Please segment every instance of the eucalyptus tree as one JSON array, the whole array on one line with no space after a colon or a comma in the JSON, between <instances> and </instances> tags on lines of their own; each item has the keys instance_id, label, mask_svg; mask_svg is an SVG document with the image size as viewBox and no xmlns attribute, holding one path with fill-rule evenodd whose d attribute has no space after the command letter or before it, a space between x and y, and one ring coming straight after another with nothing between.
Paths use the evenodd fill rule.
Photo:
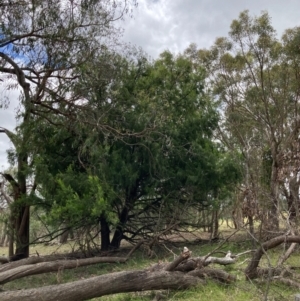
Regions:
<instances>
[{"instance_id":1,"label":"eucalyptus tree","mask_svg":"<svg viewBox=\"0 0 300 301\"><path fill-rule=\"evenodd\" d=\"M12 208L12 224L16 241L16 253L27 257L29 253L29 210L34 192L37 186L36 181L32 185L32 189L30 193L26 180L29 174L33 172L35 151L32 142L31 132L41 119L51 121L50 114L55 114L69 118L76 122L75 116L77 111L82 109L83 102L78 100L82 97L72 88L79 76L78 71L79 67L99 53L105 48L115 45L121 31L116 25L115 21L123 17L135 5L135 1L75 0L60 1L32 0L16 1L15 0L0 3L0 69L1 79L9 89L15 88L20 91L20 110L18 115L19 125L14 133L4 128L0 128L1 132L6 134L15 147L14 157L18 170L16 178L9 174L3 173L3 177L12 185L14 192L14 202Z\"/></svg>"},{"instance_id":2,"label":"eucalyptus tree","mask_svg":"<svg viewBox=\"0 0 300 301\"><path fill-rule=\"evenodd\" d=\"M261 208L268 216L265 224L271 231L279 228L279 201L284 191L288 194L285 183L299 177L298 161L299 113L299 52L296 46L299 34L299 28L290 29L285 32L281 40L277 39L275 30L271 25L269 14L263 13L257 17L251 17L247 11L243 11L238 18L232 22L228 38L218 38L211 49L198 51L199 58L207 67L210 72L210 84L214 94L220 103L223 114L222 136L228 143L228 147L239 148L245 159L245 186L252 191L254 200L259 200ZM295 211L292 207L298 207L299 197L298 192L296 199L290 200L288 205L290 212ZM297 160L290 160L293 155ZM299 184L296 179L297 186L299 192Z\"/></svg>"}]
</instances>

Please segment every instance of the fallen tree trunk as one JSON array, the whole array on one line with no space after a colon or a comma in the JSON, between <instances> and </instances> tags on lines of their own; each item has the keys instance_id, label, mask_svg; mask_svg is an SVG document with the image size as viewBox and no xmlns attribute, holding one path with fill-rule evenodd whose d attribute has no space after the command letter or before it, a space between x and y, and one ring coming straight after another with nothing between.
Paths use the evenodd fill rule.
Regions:
<instances>
[{"instance_id":1,"label":"fallen tree trunk","mask_svg":"<svg viewBox=\"0 0 300 301\"><path fill-rule=\"evenodd\" d=\"M90 262L96 263L108 263L125 262L130 257L96 257L88 258L76 259L72 258L72 259L64 257L63 255L59 256L54 256L56 257L49 256L41 257L35 256L24 259L19 261L13 262L8 263L0 266L0 274L6 271L13 270L26 266L30 266L41 263L55 262L59 263L60 261L62 266L65 262L77 262L81 266L80 262L89 262L89 260L93 260Z\"/></svg>"},{"instance_id":2,"label":"fallen tree trunk","mask_svg":"<svg viewBox=\"0 0 300 301\"><path fill-rule=\"evenodd\" d=\"M33 275L51 272L55 272L59 270L70 269L100 263L123 263L127 261L127 258L115 257L96 257L92 258L89 258L77 260L62 260L51 262L45 262L34 264L28 265L24 265L11 269L5 271L0 273L0 284L2 284L18 279L28 276Z\"/></svg>"},{"instance_id":3,"label":"fallen tree trunk","mask_svg":"<svg viewBox=\"0 0 300 301\"><path fill-rule=\"evenodd\" d=\"M143 241L141 241L130 250L126 257L113 257L107 256L99 257L86 257L84 253L79 252L64 254L60 254L41 256L34 256L16 261L10 262L0 265L0 273L19 267L27 265L31 265L39 263L44 263L48 262L72 260L82 260L82 263L86 261L83 259L97 258L96 263L110 263L123 262L127 261L130 257L143 243Z\"/></svg>"},{"instance_id":4,"label":"fallen tree trunk","mask_svg":"<svg viewBox=\"0 0 300 301\"><path fill-rule=\"evenodd\" d=\"M49 301L55 301L59 300L70 301L79 301L116 293L164 289L180 289L187 288L191 286L195 286L202 283L201 279L181 272L175 272L161 271L153 273L148 271L140 270L139 271L121 272L103 275L84 280L77 281L70 283L50 286L34 289L4 292L0 294L0 299L3 301L25 301L34 301L38 300Z\"/></svg>"},{"instance_id":5,"label":"fallen tree trunk","mask_svg":"<svg viewBox=\"0 0 300 301\"><path fill-rule=\"evenodd\" d=\"M9 291L0 293L0 300L5 301L11 300L18 301L32 301L36 300L51 301L61 300L68 301L80 301L111 294L125 292L165 289L182 289L198 285L203 283L203 278L211 277L224 282L230 282L235 280L235 277L224 271L208 268L196 268L188 273L175 270L179 265L183 266L191 254L186 247L179 257L175 259L172 263L160 265L155 265L154 269L152 268L144 270L119 272L99 276L88 279L76 281L71 283L50 286L38 288L15 291Z\"/></svg>"},{"instance_id":6,"label":"fallen tree trunk","mask_svg":"<svg viewBox=\"0 0 300 301\"><path fill-rule=\"evenodd\" d=\"M5 264L9 262L9 258L7 257L1 256L0 258L0 262L1 264Z\"/></svg>"}]
</instances>

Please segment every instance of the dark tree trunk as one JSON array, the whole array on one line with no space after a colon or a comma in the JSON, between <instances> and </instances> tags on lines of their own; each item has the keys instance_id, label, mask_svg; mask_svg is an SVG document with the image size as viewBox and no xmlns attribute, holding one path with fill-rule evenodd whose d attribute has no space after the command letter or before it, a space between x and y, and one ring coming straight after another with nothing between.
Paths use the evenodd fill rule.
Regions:
<instances>
[{"instance_id":1,"label":"dark tree trunk","mask_svg":"<svg viewBox=\"0 0 300 301\"><path fill-rule=\"evenodd\" d=\"M29 220L30 222L29 215L29 206L21 206L17 217L16 226L16 250L14 254L19 255L23 258L25 258L29 257Z\"/></svg>"},{"instance_id":2,"label":"dark tree trunk","mask_svg":"<svg viewBox=\"0 0 300 301\"><path fill-rule=\"evenodd\" d=\"M16 255L22 255L22 257L29 257L29 240L30 242L29 234L30 212L30 207L27 203L26 197L27 193L26 181L25 170L27 167L27 155L18 155L18 170L17 181L9 174L2 174L5 178L10 184L13 190L14 200L13 204L11 205L10 222L10 237L9 256ZM16 244L16 250L14 253L13 250L14 240Z\"/></svg>"},{"instance_id":3,"label":"dark tree trunk","mask_svg":"<svg viewBox=\"0 0 300 301\"><path fill-rule=\"evenodd\" d=\"M18 156L18 172L17 177L18 181L17 185L18 187L18 191L15 195L14 203L16 211L15 235L16 241L16 248L15 255L21 256L25 258L29 257L29 243L30 239L29 235L30 217L30 209L29 205L25 203L24 196L25 198L27 193L26 176L26 170L28 166L27 159L27 154L22 152Z\"/></svg>"},{"instance_id":4,"label":"dark tree trunk","mask_svg":"<svg viewBox=\"0 0 300 301\"><path fill-rule=\"evenodd\" d=\"M128 219L128 215L129 211L127 206L125 205L120 215L118 227L117 225L113 238L111 242L111 247L115 249L117 249L120 247L121 241L123 238L123 229Z\"/></svg>"},{"instance_id":5,"label":"dark tree trunk","mask_svg":"<svg viewBox=\"0 0 300 301\"><path fill-rule=\"evenodd\" d=\"M299 214L299 187L300 181L296 179L298 178L297 177L293 177L289 182L289 191L287 194L288 209L289 211L289 217L291 221L294 221Z\"/></svg>"},{"instance_id":6,"label":"dark tree trunk","mask_svg":"<svg viewBox=\"0 0 300 301\"><path fill-rule=\"evenodd\" d=\"M101 251L105 251L109 250L110 246L110 231L109 226L105 217L103 215L100 219L100 223L101 229L100 228L101 238Z\"/></svg>"},{"instance_id":7,"label":"dark tree trunk","mask_svg":"<svg viewBox=\"0 0 300 301\"><path fill-rule=\"evenodd\" d=\"M137 178L135 183L131 188L127 190L126 195L126 200L123 208L120 214L119 215L119 222L116 228L113 238L111 242L111 248L117 249L120 247L121 241L124 237L124 228L128 220L129 212L131 208L133 208L135 201L138 197L138 191L140 180L138 179Z\"/></svg>"}]
</instances>

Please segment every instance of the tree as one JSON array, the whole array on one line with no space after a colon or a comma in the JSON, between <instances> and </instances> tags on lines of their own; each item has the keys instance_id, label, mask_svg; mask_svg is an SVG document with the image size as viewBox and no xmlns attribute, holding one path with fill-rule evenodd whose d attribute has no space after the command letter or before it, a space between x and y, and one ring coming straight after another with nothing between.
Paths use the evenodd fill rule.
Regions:
<instances>
[{"instance_id":1,"label":"tree","mask_svg":"<svg viewBox=\"0 0 300 301\"><path fill-rule=\"evenodd\" d=\"M222 138L230 148L239 148L245 160L245 183L246 189L251 190L255 201L259 201L261 210L269 217L264 223L268 229L273 231L279 227L279 201L285 188L284 181L291 181L298 173L296 166L288 168L283 158L292 154L298 158L297 150L299 129L299 79L299 53L296 49L296 42L299 29L287 30L280 41L276 38L275 31L271 25L268 13L263 13L258 17L250 17L248 11L243 11L238 19L233 21L228 38L218 38L214 46L209 50L199 50L198 54L201 60L210 71L210 84L214 94L220 102L220 106L224 113L223 123L221 124ZM289 201L289 211L292 212L292 205L298 201ZM289 169L283 176L281 171Z\"/></svg>"},{"instance_id":2,"label":"tree","mask_svg":"<svg viewBox=\"0 0 300 301\"><path fill-rule=\"evenodd\" d=\"M17 177L13 178L10 174L1 174L13 186L14 196L11 220L13 226L16 243L15 253L27 257L29 253L29 209L33 202L32 197L38 184L34 182L30 192L26 178L33 172L35 152L31 143L32 139L31 130L41 120L50 120L48 114L52 113L70 118L82 107L82 103L77 101L82 97L71 88L77 80L79 67L88 60L101 52L104 46L111 45L120 32L118 28L114 26L114 21L121 18L125 13L130 12L130 7L136 2L116 1L112 4L107 0L95 1L78 0L72 1L60 1L26 0L24 1L10 1L0 5L1 22L0 37L0 68L1 78L8 87L20 89L21 97L20 104L22 108L18 116L20 125L14 134L4 128L0 128L0 132L5 133L13 143L15 150L14 158L17 164Z\"/></svg>"},{"instance_id":3,"label":"tree","mask_svg":"<svg viewBox=\"0 0 300 301\"><path fill-rule=\"evenodd\" d=\"M224 195L225 187L236 181L235 169L230 172L231 160L224 155L212 140L218 117L214 105L203 92L204 75L203 68L199 65L194 65L190 59L182 55L175 56L166 51L153 63L142 56L130 61L117 55L109 57L113 75L109 81L101 81L102 69L97 67L97 60L93 63L93 70L84 65L82 79L76 88L89 100L89 105L78 116L78 120L85 120L85 114L90 111L89 122L83 122L75 129L71 125L61 129L47 125L38 129L35 144L44 145L44 149L40 154L40 167L38 171L43 182L43 188L41 192L49 206L51 213L47 216L55 216L57 221L69 223L73 225L88 223L101 224L101 249L119 248L122 238L133 242L140 237L149 238L156 234L175 227L183 229L195 225L195 212L212 203L212 195ZM95 130L96 120L100 120L101 130ZM102 65L102 58L98 57L98 64ZM96 204L101 199L102 207ZM109 234L114 230L112 240Z\"/></svg>"}]
</instances>

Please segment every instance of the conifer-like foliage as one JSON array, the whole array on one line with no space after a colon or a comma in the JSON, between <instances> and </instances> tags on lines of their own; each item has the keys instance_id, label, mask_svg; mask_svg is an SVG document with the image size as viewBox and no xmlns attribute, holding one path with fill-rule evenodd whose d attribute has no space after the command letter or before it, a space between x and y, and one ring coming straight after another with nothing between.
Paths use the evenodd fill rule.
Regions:
<instances>
[{"instance_id":1,"label":"conifer-like foliage","mask_svg":"<svg viewBox=\"0 0 300 301\"><path fill-rule=\"evenodd\" d=\"M48 150L40 156L40 177L45 180L43 187L45 202L49 204L51 218L61 222L76 225L84 222L93 224L101 222L101 249L118 248L122 239L132 240L142 236L147 237L162 231L167 227L186 227L194 225L195 211L211 205L220 191L227 185L234 183L238 178L238 170L229 168L235 164L225 158L217 144L213 142L213 135L218 119L216 108L204 92L204 70L200 65L196 65L187 57L183 55L175 56L168 52L163 52L158 60L152 62L141 56L131 60L123 58L117 55L112 57L111 63L116 71L111 71L114 75L110 81L101 84L101 69L82 68L84 80L75 88L81 91L90 102L83 114L80 128L74 129L72 125L58 131L54 126L52 134L43 134ZM95 120L99 120L100 128L94 128ZM90 109L90 120L84 120ZM109 229L115 230L111 240ZM49 132L49 124L43 130ZM52 148L57 151L54 158ZM97 67L97 61L92 64Z\"/></svg>"}]
</instances>

